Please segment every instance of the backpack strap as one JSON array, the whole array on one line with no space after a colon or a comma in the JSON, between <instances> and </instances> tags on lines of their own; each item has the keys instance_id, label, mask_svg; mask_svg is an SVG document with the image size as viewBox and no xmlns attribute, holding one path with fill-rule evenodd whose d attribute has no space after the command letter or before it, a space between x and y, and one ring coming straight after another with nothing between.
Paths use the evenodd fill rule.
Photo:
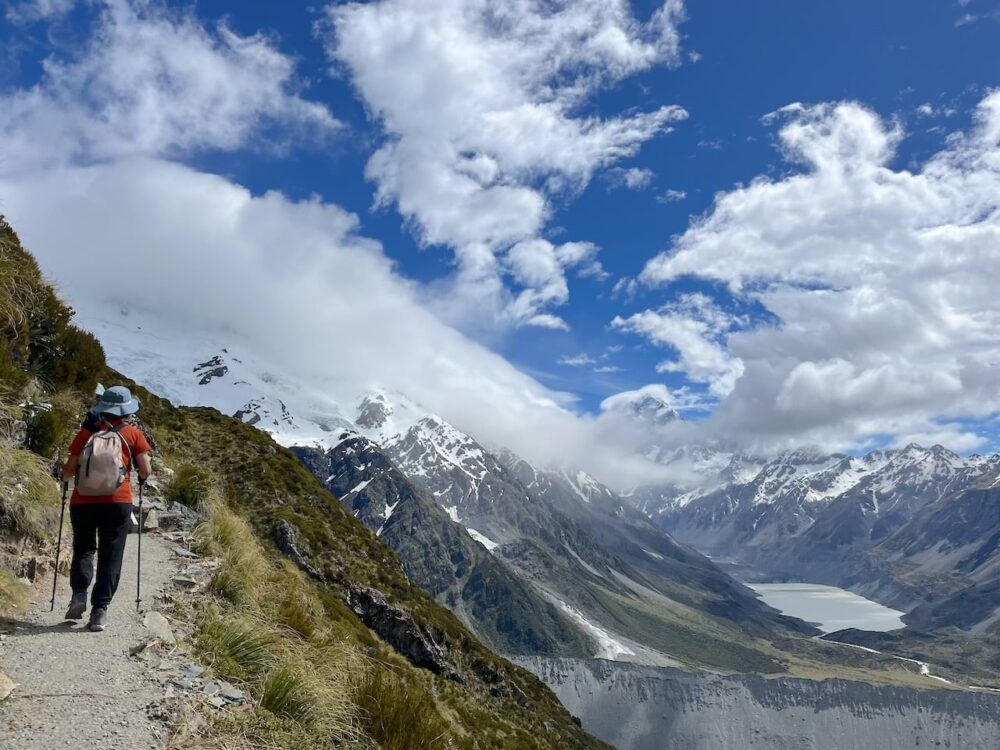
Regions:
<instances>
[{"instance_id":1,"label":"backpack strap","mask_svg":"<svg viewBox=\"0 0 1000 750\"><path fill-rule=\"evenodd\" d=\"M121 434L122 429L127 426L125 422L123 422L118 425L113 427L110 431L117 435L122 445L124 446L129 458L126 464L126 469L129 474L131 472L132 466L134 460L131 448L128 443L128 442Z\"/></svg>"}]
</instances>

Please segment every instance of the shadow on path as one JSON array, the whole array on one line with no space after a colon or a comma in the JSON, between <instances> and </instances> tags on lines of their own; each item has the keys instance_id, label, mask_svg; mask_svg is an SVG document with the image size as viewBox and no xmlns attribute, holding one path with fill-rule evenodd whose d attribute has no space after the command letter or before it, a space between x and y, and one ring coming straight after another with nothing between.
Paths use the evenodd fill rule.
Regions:
<instances>
[{"instance_id":1,"label":"shadow on path","mask_svg":"<svg viewBox=\"0 0 1000 750\"><path fill-rule=\"evenodd\" d=\"M59 623L44 625L34 622L5 617L0 617L0 633L19 636L26 635L40 635L50 633L80 633L92 635L100 635L97 633L93 633L86 628L87 620L65 620Z\"/></svg>"}]
</instances>

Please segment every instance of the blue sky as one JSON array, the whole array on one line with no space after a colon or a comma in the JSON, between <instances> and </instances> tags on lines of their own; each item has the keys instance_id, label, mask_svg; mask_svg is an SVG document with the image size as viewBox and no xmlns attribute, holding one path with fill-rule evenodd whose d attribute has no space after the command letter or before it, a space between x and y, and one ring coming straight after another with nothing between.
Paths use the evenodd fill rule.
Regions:
<instances>
[{"instance_id":1,"label":"blue sky","mask_svg":"<svg viewBox=\"0 0 1000 750\"><path fill-rule=\"evenodd\" d=\"M245 39L261 33L267 46L295 64L282 90L327 108L342 126L320 138L287 138L285 130L297 126L277 115L235 146L210 139L188 146L167 141L155 155L246 186L256 196L275 189L294 201L316 196L359 216L358 234L378 241L403 278L417 282L418 296L448 324L498 353L547 388L575 395L579 412L599 412L601 401L615 393L663 382L681 405L691 402L690 420L707 420L729 399L728 416L744 428L763 400L771 399L769 415L781 412L818 369L858 385L830 403L826 416L797 413L764 433L858 446L918 436L951 438L962 449L996 444L995 413L975 394L982 378L954 365L963 397L907 421L902 403L886 411L884 430L864 418L870 407L857 391L869 387L871 403L887 403L882 379L927 365L927 373L910 383L916 401L942 368L938 356L962 363L971 355L991 367L993 352L972 343L961 351L901 349L896 360L873 360L873 350L840 358L834 338L825 352L774 370L787 387L767 397L732 384L755 360L764 329L790 327L778 309L800 309L812 296L778 308L774 276L804 292L850 289L840 270L791 272L757 266L702 274L694 270L723 241L730 258L741 258L740 233L720 212L711 239L691 227L712 218L715 196L763 179L776 184L817 167L779 135L787 125L819 123L808 137L818 144L836 119L835 104L850 101L861 114L842 111L845 126L869 137L868 113L893 143L879 167L895 174L918 172L947 149L957 134L973 131L976 108L1000 82L1000 5L994 0L931 2L687 3L684 20L672 19L679 40L655 41L647 24L663 6L662 2L623 3L636 44L662 45L645 62L609 72L587 60L574 61L546 84L556 86L585 69L605 77L563 112L570 120L626 118L674 105L688 114L655 127L627 147L632 156L596 158L578 171L527 163L513 180L544 195L547 211L533 235L557 247L566 242L594 243L599 253L554 273L568 284L568 299L556 293L519 314L510 313L516 294L545 282L516 275L508 241L490 249L503 290L493 303L496 315L482 317L468 301L452 304L452 297L481 293L460 277L469 262L458 240L426 241L426 228L439 219L421 208L404 215L400 201L420 201L420 186L399 189L375 208L376 190L390 178L366 176L366 166L377 150L398 137L432 144L433 126L403 122L395 132L381 97L393 82L374 80L387 58L370 57L364 45L332 51L338 28L360 33L364 19L355 7L218 1L171 6L215 35L220 22ZM41 61L85 55L105 12L103 3L11 2L0 34L5 51L0 94L14 96L46 81ZM672 250L681 236L692 245L692 259L685 272L651 273L646 264ZM392 1L371 4L385 10L378 33L400 33ZM832 221L827 236L810 240L867 244ZM679 348L676 325L694 325L688 358ZM579 11L597 27L611 22L598 11ZM768 119L764 116L798 101L805 108ZM855 408L858 417L836 425L838 411ZM985 325L994 310L964 310ZM825 330L819 321L802 336L813 341ZM555 189L547 180L556 172L569 186ZM866 148L850 133L843 142L850 148ZM596 258L604 273L581 273ZM886 264L917 251L903 246ZM887 236L880 228L871 235L873 247ZM399 65L422 63L423 58L399 58ZM802 255L774 259L795 266ZM941 383L942 393L955 393L954 385ZM940 224L963 224L949 214ZM622 185L629 173L640 185Z\"/></svg>"}]
</instances>

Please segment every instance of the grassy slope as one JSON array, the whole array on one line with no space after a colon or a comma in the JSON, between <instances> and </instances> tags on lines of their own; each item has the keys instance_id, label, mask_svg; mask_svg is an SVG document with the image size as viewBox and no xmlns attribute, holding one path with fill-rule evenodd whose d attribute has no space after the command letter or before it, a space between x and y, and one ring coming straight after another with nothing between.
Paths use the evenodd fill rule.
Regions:
<instances>
[{"instance_id":1,"label":"grassy slope","mask_svg":"<svg viewBox=\"0 0 1000 750\"><path fill-rule=\"evenodd\" d=\"M360 660L343 660L338 675L325 675L305 665L266 677L266 718L268 740L289 748L303 748L303 714L287 704L290 673L312 669L304 689L341 690L355 719L359 747L406 748L597 748L606 746L585 734L540 681L487 650L456 618L405 578L398 558L340 505L291 453L254 428L209 409L178 409L107 369L97 340L69 325L71 312L58 300L11 229L0 218L0 428L11 431L16 420L28 416L29 444L39 453L50 456L55 446L66 445L97 381L129 383L143 402L143 420L169 465L181 470L175 494L197 499L205 488L192 479L206 478L234 519L244 519L260 541L260 553L267 561L268 578L299 588L318 613L318 626L343 652L360 655ZM460 681L441 677L410 665L362 624L344 603L345 588L359 584L380 590L388 601L411 613L443 648ZM229 580L215 581L219 598L202 606L222 608L228 619L244 617L257 628L295 644L300 637L274 618L274 610L251 597L239 602L239 577L248 578L251 569L231 564ZM324 586L291 571L270 542L277 521L288 520L302 533L302 549L328 581ZM56 405L27 416L18 405L29 391ZM414 744L414 727L442 729ZM13 461L41 464L6 444ZM203 629L198 642L212 644L212 633ZM9 521L0 533L10 537L18 531ZM196 617L207 629L212 618ZM52 530L43 524L41 536Z\"/></svg>"}]
</instances>

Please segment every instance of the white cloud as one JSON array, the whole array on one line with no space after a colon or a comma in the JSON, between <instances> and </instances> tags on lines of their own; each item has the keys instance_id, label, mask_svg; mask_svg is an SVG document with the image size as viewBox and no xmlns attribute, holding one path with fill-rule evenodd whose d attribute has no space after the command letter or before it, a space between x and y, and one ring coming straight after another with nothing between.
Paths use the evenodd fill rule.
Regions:
<instances>
[{"instance_id":1,"label":"white cloud","mask_svg":"<svg viewBox=\"0 0 1000 750\"><path fill-rule=\"evenodd\" d=\"M598 249L595 244L583 242L569 242L557 246L545 239L531 239L519 242L509 249L503 259L504 267L516 284L524 288L511 301L502 314L515 324L537 326L564 330L569 328L562 319L550 314L537 312L547 307L566 303L569 298L569 289L565 273L566 269L581 268L580 274L601 278L607 275L595 259Z\"/></svg>"},{"instance_id":2,"label":"white cloud","mask_svg":"<svg viewBox=\"0 0 1000 750\"><path fill-rule=\"evenodd\" d=\"M661 362L657 367L658 372L681 372L694 381L708 384L712 393L719 396L728 394L743 370L742 362L730 354L726 346L726 338L732 330L743 323L740 318L724 311L704 294L684 294L676 301L655 310L647 310L625 318L618 316L612 321L612 327L618 330L642 335L655 345L669 347L677 352L677 358Z\"/></svg>"},{"instance_id":3,"label":"white cloud","mask_svg":"<svg viewBox=\"0 0 1000 750\"><path fill-rule=\"evenodd\" d=\"M657 197L656 199L658 203L667 204L684 200L688 197L686 191L673 189L667 189L662 195Z\"/></svg>"},{"instance_id":4,"label":"white cloud","mask_svg":"<svg viewBox=\"0 0 1000 750\"><path fill-rule=\"evenodd\" d=\"M44 20L59 18L68 14L77 5L77 0L27 0L23 2L10 3L5 14L8 21L15 24L21 24Z\"/></svg>"},{"instance_id":5,"label":"white cloud","mask_svg":"<svg viewBox=\"0 0 1000 750\"><path fill-rule=\"evenodd\" d=\"M630 302L637 295L640 288L640 284L635 278L629 277L623 277L616 282L612 289L612 298L617 299L623 299Z\"/></svg>"},{"instance_id":6,"label":"white cloud","mask_svg":"<svg viewBox=\"0 0 1000 750\"><path fill-rule=\"evenodd\" d=\"M901 127L852 102L786 108L771 120L787 119L778 136L786 158L803 166L800 172L776 180L763 177L717 197L713 209L675 241L671 249L648 262L641 279L656 286L690 276L723 284L731 294L764 308L775 321L731 333L725 341L725 356L741 360L745 371L712 420L717 433L767 441L851 447L875 436L951 435L953 446L968 446L980 439L967 428L958 433L957 421L984 419L1000 411L1000 394L995 387L1000 359L1000 297L995 288L1000 269L1000 91L981 100L972 132L951 134L944 149L914 172L889 166L903 134ZM648 336L656 330L656 317L642 320Z\"/></svg>"},{"instance_id":7,"label":"white cloud","mask_svg":"<svg viewBox=\"0 0 1000 750\"><path fill-rule=\"evenodd\" d=\"M596 364L596 361L591 357L584 353L570 357L566 356L559 359L557 363L564 365L576 367L581 367Z\"/></svg>"},{"instance_id":8,"label":"white cloud","mask_svg":"<svg viewBox=\"0 0 1000 750\"><path fill-rule=\"evenodd\" d=\"M623 368L618 366L608 365L604 365L593 368L593 372L600 374L607 374L623 372Z\"/></svg>"},{"instance_id":9,"label":"white cloud","mask_svg":"<svg viewBox=\"0 0 1000 750\"><path fill-rule=\"evenodd\" d=\"M379 384L404 392L491 444L507 445L537 461L574 461L614 484L625 485L656 471L621 444L606 445L598 420L570 413L571 396L547 389L492 352L443 323L427 306L427 289L400 277L378 243L361 236L357 217L318 198L296 201L274 190L256 195L230 180L172 161L192 149L254 148L269 134L264 126L336 128L327 110L299 99L292 89L292 65L263 36L238 37L223 29L211 35L191 15L177 15L153 5L110 2L93 30L95 35L79 57L49 62L38 86L0 96L0 116L8 158L0 159L0 206L84 323L125 308L165 329L176 347L197 337L238 340L267 363L335 396ZM562 298L566 269L588 273L598 249L589 243L554 244L528 237L503 257L507 271L550 299ZM563 319L542 312L524 317L524 324L565 330ZM488 162L469 167L485 180ZM487 268L497 260L484 249Z\"/></svg>"},{"instance_id":10,"label":"white cloud","mask_svg":"<svg viewBox=\"0 0 1000 750\"><path fill-rule=\"evenodd\" d=\"M551 318L545 309L563 304L566 298L547 288L531 294L510 295L501 278L506 270L502 257L512 245L538 239L552 212L551 197L568 195L585 187L596 171L635 154L645 142L688 114L678 106L664 106L652 111L600 117L584 111L594 92L655 65L679 63L678 25L684 12L680 0L668 0L644 23L635 18L626 0L527 0L501 4L486 0L381 0L377 2L337 4L328 8L328 51L339 71L345 71L373 116L384 128L387 140L368 160L367 175L377 186L376 201L379 206L395 205L424 244L447 245L455 251L458 268L450 301L442 313L467 325L472 316L491 315L505 323Z\"/></svg>"},{"instance_id":11,"label":"white cloud","mask_svg":"<svg viewBox=\"0 0 1000 750\"><path fill-rule=\"evenodd\" d=\"M936 114L936 110L929 102L925 102L917 107L917 112L919 116L926 117L932 117Z\"/></svg>"},{"instance_id":12,"label":"white cloud","mask_svg":"<svg viewBox=\"0 0 1000 750\"><path fill-rule=\"evenodd\" d=\"M42 78L35 87L6 94L0 101L0 163L6 172L43 168L71 161L85 163L142 155L179 154L200 149L237 149L266 134L285 141L297 135L322 136L337 130L340 125L324 106L302 99L293 89L294 63L261 34L243 38L223 25L210 34L189 14L168 10L155 3L106 0L87 48L79 54L47 57Z\"/></svg>"},{"instance_id":13,"label":"white cloud","mask_svg":"<svg viewBox=\"0 0 1000 750\"><path fill-rule=\"evenodd\" d=\"M613 188L623 188L631 190L642 190L648 188L656 174L651 169L634 167L628 168L615 167L607 171L607 178L609 185Z\"/></svg>"},{"instance_id":14,"label":"white cloud","mask_svg":"<svg viewBox=\"0 0 1000 750\"><path fill-rule=\"evenodd\" d=\"M630 452L627 441L609 445L599 421L569 412L570 397L547 389L497 355L444 324L422 304L418 287L396 275L378 244L358 234L358 217L317 199L294 201L276 191L257 196L224 178L158 159L131 159L112 164L54 169L28 176L0 177L0 193L7 215L69 302L79 310L81 323L126 308L163 326L173 342L184 342L192 330L202 339L235 340L274 366L275 373L287 372L337 398L378 384L401 391L490 444L505 445L539 462L574 462L620 488L656 474L657 469ZM109 268L120 275L121 283L109 283ZM192 361L207 352L191 350Z\"/></svg>"}]
</instances>

